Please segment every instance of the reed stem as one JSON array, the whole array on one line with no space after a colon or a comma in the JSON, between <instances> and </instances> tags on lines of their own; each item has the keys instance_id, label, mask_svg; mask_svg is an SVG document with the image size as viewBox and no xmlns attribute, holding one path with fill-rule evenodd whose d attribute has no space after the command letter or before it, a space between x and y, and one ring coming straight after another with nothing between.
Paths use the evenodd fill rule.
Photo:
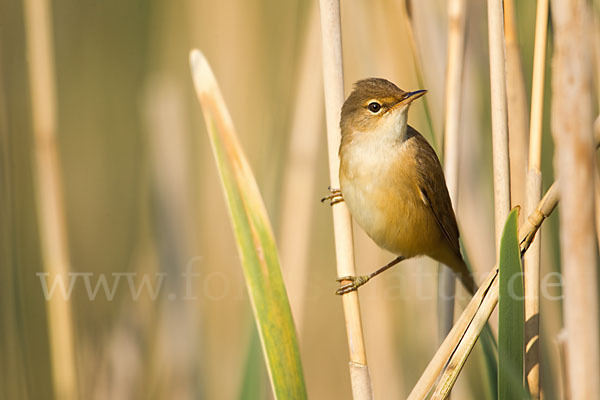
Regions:
<instances>
[{"instance_id":1,"label":"reed stem","mask_svg":"<svg viewBox=\"0 0 600 400\"><path fill-rule=\"evenodd\" d=\"M445 94L444 169L446 182L454 209L458 210L460 141L459 137L462 97L462 82L464 66L466 19L465 0L450 0L448 4L448 47ZM438 336L441 343L446 337L453 325L456 284L456 280L452 271L446 267L441 267L438 279Z\"/></svg>"},{"instance_id":2,"label":"reed stem","mask_svg":"<svg viewBox=\"0 0 600 400\"><path fill-rule=\"evenodd\" d=\"M527 98L518 39L515 4L515 0L504 0L504 16L506 51L506 83L507 97L510 170L511 204L516 205L525 205L526 197L526 185L529 120Z\"/></svg>"},{"instance_id":3,"label":"reed stem","mask_svg":"<svg viewBox=\"0 0 600 400\"><path fill-rule=\"evenodd\" d=\"M339 126L339 114L344 100L340 10L339 0L320 0L322 39L322 55L325 97L330 177L331 187L339 189L339 165L338 150L341 138L341 134ZM353 291L342 296L350 356L349 365L354 399L373 399L371 380L367 363L359 304L358 291ZM352 227L350 214L344 202L339 202L332 207L334 228L338 276L355 276Z\"/></svg>"},{"instance_id":4,"label":"reed stem","mask_svg":"<svg viewBox=\"0 0 600 400\"><path fill-rule=\"evenodd\" d=\"M409 399L414 400L425 398L432 388L440 373L460 344L476 314L483 311L478 311L485 302L485 313L490 317L486 310L494 307L498 300L498 293L496 289L490 290L495 284L497 288L498 268L496 264L491 270L477 292L473 297L442 344L438 349L410 394ZM544 220L552 213L559 201L558 184L555 182L540 201L534 211L525 220L519 231L519 239L521 255L525 254ZM465 363L453 364L461 369ZM472 346L475 342L470 341Z\"/></svg>"},{"instance_id":5,"label":"reed stem","mask_svg":"<svg viewBox=\"0 0 600 400\"><path fill-rule=\"evenodd\" d=\"M488 19L490 67L491 106L492 128L493 162L494 197L496 244L496 254L498 254L502 230L510 209L510 176L507 117L505 70L504 43L504 34L502 0L488 0Z\"/></svg>"},{"instance_id":6,"label":"reed stem","mask_svg":"<svg viewBox=\"0 0 600 400\"><path fill-rule=\"evenodd\" d=\"M540 198L542 188L541 159L544 85L548 12L548 0L538 0L537 4L532 93L529 152L526 191L526 214L532 213ZM540 398L539 349L539 299L541 238L539 234L533 241L530 249L524 257L525 322L525 372L531 396L535 399Z\"/></svg>"},{"instance_id":7,"label":"reed stem","mask_svg":"<svg viewBox=\"0 0 600 400\"><path fill-rule=\"evenodd\" d=\"M589 39L591 10L586 0L553 0L551 5L554 31L554 44L552 86L553 93L552 112L552 132L555 143L555 165L562 201L560 220L561 263L564 279L564 299L563 304L565 327L567 334L567 362L570 399L585 399L597 397L600 392L600 381L597 374L600 369L600 350L597 261L594 219L595 212L593 190L594 180L595 156L593 149L593 137L591 47Z\"/></svg>"},{"instance_id":8,"label":"reed stem","mask_svg":"<svg viewBox=\"0 0 600 400\"><path fill-rule=\"evenodd\" d=\"M71 270L68 250L60 165L56 140L56 97L51 6L49 0L26 0L24 4L30 86L32 106L33 131L35 151L35 189L44 271L50 279L65 280ZM77 398L77 381L73 334L72 310L69 301L55 294L46 302L51 364L55 398L69 400Z\"/></svg>"},{"instance_id":9,"label":"reed stem","mask_svg":"<svg viewBox=\"0 0 600 400\"><path fill-rule=\"evenodd\" d=\"M404 0L403 4L404 6L404 14L407 18L407 22L406 26L408 35L408 42L411 48L412 56L417 82L419 88L425 88L422 64L421 55L418 49L417 42L414 31L414 21L412 11L413 6L412 4L412 0ZM436 136L435 134L431 112L427 96L423 96L422 100L424 104L424 109L431 139L432 139L432 145L438 154L441 149L441 144L442 136L440 135Z\"/></svg>"},{"instance_id":10,"label":"reed stem","mask_svg":"<svg viewBox=\"0 0 600 400\"><path fill-rule=\"evenodd\" d=\"M282 191L282 207L280 229L280 251L285 281L297 331L301 332L304 325L306 291L309 265L311 216L315 203L315 183L317 175L317 157L319 153L319 138L323 131L322 126L324 114L324 108L322 92L322 76L319 63L315 62L320 50L320 42L319 11L316 6L311 6L305 41L301 54L301 58L297 81L298 85L288 149L288 157Z\"/></svg>"},{"instance_id":11,"label":"reed stem","mask_svg":"<svg viewBox=\"0 0 600 400\"><path fill-rule=\"evenodd\" d=\"M452 388L474 345L478 338L480 333L498 302L499 292L499 287L497 269L495 267L491 274L493 278L485 293L485 297L483 299L460 342L454 351L450 360L440 379L440 382L431 397L432 400L439 400L446 399L449 395Z\"/></svg>"}]
</instances>

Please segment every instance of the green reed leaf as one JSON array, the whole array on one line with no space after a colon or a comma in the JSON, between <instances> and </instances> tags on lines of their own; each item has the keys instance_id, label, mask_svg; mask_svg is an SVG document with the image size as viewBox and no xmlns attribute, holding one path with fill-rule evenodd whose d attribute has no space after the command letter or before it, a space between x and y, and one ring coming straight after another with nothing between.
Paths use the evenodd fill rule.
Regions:
<instances>
[{"instance_id":1,"label":"green reed leaf","mask_svg":"<svg viewBox=\"0 0 600 400\"><path fill-rule=\"evenodd\" d=\"M191 69L197 95L201 104L211 144L222 183L255 319L270 380L276 399L306 399L306 391L294 324L280 268L279 258L270 222L261 196L252 172L237 138L234 126L211 69L205 58L199 50L193 50L190 54Z\"/></svg>"}]
</instances>

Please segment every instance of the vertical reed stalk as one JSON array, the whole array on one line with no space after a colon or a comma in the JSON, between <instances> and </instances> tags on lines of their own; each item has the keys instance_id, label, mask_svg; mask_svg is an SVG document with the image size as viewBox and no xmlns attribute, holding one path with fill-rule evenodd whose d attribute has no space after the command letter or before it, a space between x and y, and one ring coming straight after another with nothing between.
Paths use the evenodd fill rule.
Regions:
<instances>
[{"instance_id":1,"label":"vertical reed stalk","mask_svg":"<svg viewBox=\"0 0 600 400\"><path fill-rule=\"evenodd\" d=\"M56 97L53 49L53 34L50 4L48 0L28 0L24 2L27 45L35 153L35 189L44 269L51 279L65 280L70 269L63 203L63 198L60 168L56 142ZM70 303L59 295L55 295L46 303L50 348L50 355L55 395L57 399L77 399L77 385L73 337L72 314Z\"/></svg>"},{"instance_id":2,"label":"vertical reed stalk","mask_svg":"<svg viewBox=\"0 0 600 400\"><path fill-rule=\"evenodd\" d=\"M301 55L296 101L288 149L288 160L284 177L280 235L280 251L286 285L297 331L302 332L304 317L304 302L308 276L308 263L311 216L315 201L315 186L319 137L322 132L322 125L324 113L322 91L322 75L317 62L319 50L319 18L317 6L311 6L305 41Z\"/></svg>"},{"instance_id":3,"label":"vertical reed stalk","mask_svg":"<svg viewBox=\"0 0 600 400\"><path fill-rule=\"evenodd\" d=\"M496 253L498 254L502 230L510 209L510 183L509 160L507 116L504 45L504 32L502 10L502 0L488 0L488 19L489 41L490 68L491 106L493 157L493 170L495 213Z\"/></svg>"},{"instance_id":4,"label":"vertical reed stalk","mask_svg":"<svg viewBox=\"0 0 600 400\"><path fill-rule=\"evenodd\" d=\"M597 163L594 173L594 193L595 209L600 211L600 170L598 169L599 165ZM599 248L600 248L600 213L596 211L595 215L595 219L596 239L597 239Z\"/></svg>"},{"instance_id":5,"label":"vertical reed stalk","mask_svg":"<svg viewBox=\"0 0 600 400\"><path fill-rule=\"evenodd\" d=\"M554 46L552 89L554 93L552 107L552 132L555 142L555 168L559 178L560 193L562 200L560 219L561 256L565 297L563 303L565 326L567 334L567 362L570 399L594 399L600 392L600 380L597 375L600 370L600 344L598 314L598 284L594 218L594 201L593 192L595 159L593 137L591 54L589 17L591 13L586 0L553 0L551 5L554 30Z\"/></svg>"},{"instance_id":6,"label":"vertical reed stalk","mask_svg":"<svg viewBox=\"0 0 600 400\"><path fill-rule=\"evenodd\" d=\"M600 164L597 164L595 170L595 206L596 214L595 212L596 220L595 218L596 230L596 237L598 242L598 246L600 249ZM600 116L598 116L594 123L594 140L596 144L600 143Z\"/></svg>"},{"instance_id":7,"label":"vertical reed stalk","mask_svg":"<svg viewBox=\"0 0 600 400\"><path fill-rule=\"evenodd\" d=\"M460 148L459 132L462 100L462 83L464 64L466 16L465 0L450 0L448 4L448 48L445 95L444 166L445 178L454 209L458 209L459 158ZM454 300L456 288L456 279L450 268L441 268L439 273L438 308L438 336L441 343L453 326Z\"/></svg>"},{"instance_id":8,"label":"vertical reed stalk","mask_svg":"<svg viewBox=\"0 0 600 400\"><path fill-rule=\"evenodd\" d=\"M190 193L190 158L186 123L189 119L184 110L181 93L178 86L163 75L158 74L148 83L143 110L146 120L153 177L153 198L155 202L158 251L161 272L186 276L193 251L193 238L197 237L194 231L193 221L194 211ZM156 304L157 311L153 329L156 333L153 337L152 351L154 356L149 358L147 364L154 378L154 391L169 390L169 397L182 399L191 398L196 384L192 377L197 373L195 355L198 351L197 339L200 323L198 309L192 301L175 302L171 301L163 301ZM164 288L171 293L185 293L188 283L176 280L167 280ZM185 348L181 346L182 341L186 343Z\"/></svg>"},{"instance_id":9,"label":"vertical reed stalk","mask_svg":"<svg viewBox=\"0 0 600 400\"><path fill-rule=\"evenodd\" d=\"M556 336L556 344L558 348L559 356L559 363L558 368L560 375L559 385L560 390L560 394L559 398L569 400L570 387L568 375L567 354L567 333L563 328Z\"/></svg>"},{"instance_id":10,"label":"vertical reed stalk","mask_svg":"<svg viewBox=\"0 0 600 400\"><path fill-rule=\"evenodd\" d=\"M330 177L331 186L339 189L339 165L338 150L341 138L339 123L340 110L344 100L340 11L339 0L320 0L322 39L322 57L324 82ZM354 399L369 399L373 398L370 376L368 371L359 304L358 291L353 291L342 296L350 356L350 370L353 395ZM332 207L336 249L337 269L338 276L355 276L352 227L350 214L344 202L340 202Z\"/></svg>"},{"instance_id":11,"label":"vertical reed stalk","mask_svg":"<svg viewBox=\"0 0 600 400\"><path fill-rule=\"evenodd\" d=\"M415 72L419 88L425 88L421 58L418 48L413 26L414 22L412 11L412 0L403 0L405 15L407 19L407 23L406 25L408 36L408 41L411 47ZM433 140L431 144L437 150L441 149L441 144L442 136L440 135L436 136L434 130L430 107L429 106L429 102L427 96L423 96L423 100L425 113L430 133L430 136Z\"/></svg>"},{"instance_id":12,"label":"vertical reed stalk","mask_svg":"<svg viewBox=\"0 0 600 400\"><path fill-rule=\"evenodd\" d=\"M517 33L517 23L515 17L515 9L514 0L504 0L504 14L506 49L506 80L507 96L510 169L511 205L524 205L526 200L526 186L528 134L529 121L527 99Z\"/></svg>"},{"instance_id":13,"label":"vertical reed stalk","mask_svg":"<svg viewBox=\"0 0 600 400\"><path fill-rule=\"evenodd\" d=\"M540 199L542 187L541 164L541 155L545 65L548 13L548 0L538 0L537 4L532 93L529 152L526 191L526 215L532 213ZM540 398L539 349L539 285L541 240L540 233L533 241L529 250L524 257L525 320L525 344L526 348L525 361L525 372L530 392L534 399Z\"/></svg>"}]
</instances>

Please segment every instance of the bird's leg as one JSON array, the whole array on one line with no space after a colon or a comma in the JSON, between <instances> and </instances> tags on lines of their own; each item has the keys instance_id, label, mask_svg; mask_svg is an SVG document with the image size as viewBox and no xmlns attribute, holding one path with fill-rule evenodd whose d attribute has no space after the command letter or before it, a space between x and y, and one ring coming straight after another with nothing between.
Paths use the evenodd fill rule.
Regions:
<instances>
[{"instance_id":1,"label":"bird's leg","mask_svg":"<svg viewBox=\"0 0 600 400\"><path fill-rule=\"evenodd\" d=\"M343 284L340 287L336 292L337 295L341 295L357 290L361 286L368 282L372 278L387 270L402 261L405 257L399 256L384 266L368 275L356 276L349 276L341 277L336 280L341 283L345 281L349 281L349 283Z\"/></svg>"},{"instance_id":2,"label":"bird's leg","mask_svg":"<svg viewBox=\"0 0 600 400\"><path fill-rule=\"evenodd\" d=\"M331 195L325 197L320 200L323 203L327 201L330 201L330 206L334 206L333 205L338 203L344 201L344 199L340 189L335 189L330 186L329 185L328 190L331 194Z\"/></svg>"}]
</instances>

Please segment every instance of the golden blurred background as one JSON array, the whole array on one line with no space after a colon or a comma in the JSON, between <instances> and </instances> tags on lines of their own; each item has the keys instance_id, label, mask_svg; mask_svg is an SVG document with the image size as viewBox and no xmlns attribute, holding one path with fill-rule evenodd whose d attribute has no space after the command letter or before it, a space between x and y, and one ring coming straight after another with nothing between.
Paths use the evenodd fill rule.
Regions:
<instances>
[{"instance_id":1,"label":"golden blurred background","mask_svg":"<svg viewBox=\"0 0 600 400\"><path fill-rule=\"evenodd\" d=\"M311 399L351 398L345 328L340 298L335 297L336 279L331 210L318 201L328 190L318 1L262 1L64 0L49 4L55 90L57 150L62 180L64 223L72 272L78 273L69 302L72 308L79 399L208 399L271 398L244 281L216 169L189 73L188 52L193 47L201 49L212 65L262 193L277 236L284 275L296 323L308 394ZM36 201L35 162L25 3L19 0L0 0L0 281L0 397L7 399L54 399L44 287L53 283L44 277ZM413 105L409 122L439 148L443 127L445 70L448 22L445 0L422 0L413 4L414 31L420 62L415 63L402 0L358 1L342 1L342 23L346 94L356 80L373 76L387 78L406 90L419 89L414 65L421 65L434 132L426 121L423 101ZM405 398L437 348L436 291L438 265L428 258L405 262L360 290L369 365L377 398ZM469 1L462 109L458 220L466 253L480 278L495 263L487 24L485 2ZM547 399L560 398L556 336L561 326L560 287L552 287L542 302L542 381ZM530 94L536 2L515 2L526 93ZM454 391L455 399L480 399L485 395L483 359L478 345ZM379 250L356 225L357 269L366 274L393 257ZM558 269L557 219L554 215L543 225L542 276ZM545 107L543 166L544 189L552 183L552 142L549 131L549 103ZM103 275L115 297L100 287L91 299L85 276L94 288ZM466 294L461 291L458 311L466 302Z\"/></svg>"}]
</instances>

